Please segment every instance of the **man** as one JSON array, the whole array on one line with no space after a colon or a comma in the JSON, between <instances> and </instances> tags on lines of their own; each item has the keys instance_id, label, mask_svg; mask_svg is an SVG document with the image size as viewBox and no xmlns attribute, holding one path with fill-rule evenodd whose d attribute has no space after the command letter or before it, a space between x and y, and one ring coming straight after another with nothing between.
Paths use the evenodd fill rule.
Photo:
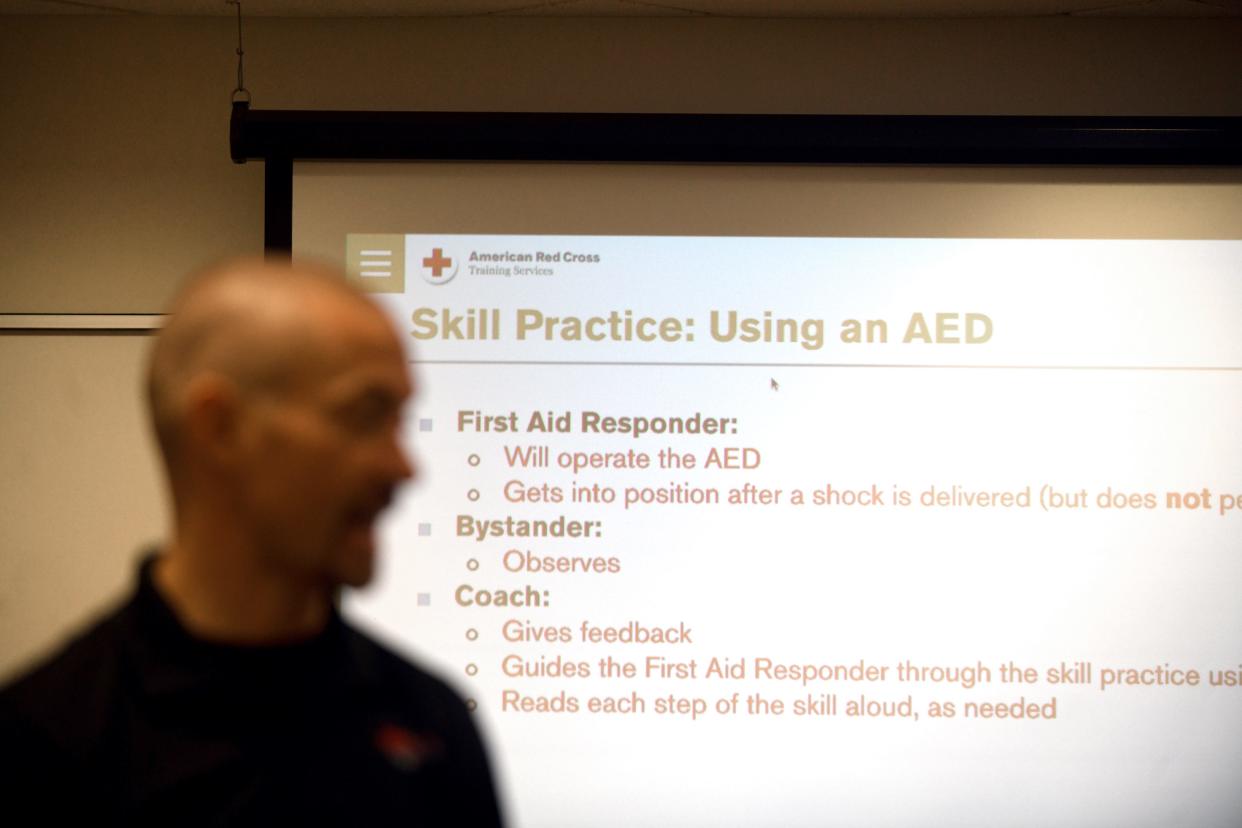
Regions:
<instances>
[{"instance_id":1,"label":"man","mask_svg":"<svg viewBox=\"0 0 1242 828\"><path fill-rule=\"evenodd\" d=\"M412 389L400 343L382 313L331 270L248 261L215 268L192 279L175 302L151 352L148 379L150 409L170 488L175 526L166 548L142 563L134 596L48 662L4 690L1 706L6 808L20 814L19 801L33 805L41 821L59 814L100 821L168 825L223 824L496 825L500 820L485 755L469 714L452 691L347 625L334 609L338 588L367 584L374 570L375 521L413 470L399 443L399 414Z\"/></svg>"}]
</instances>

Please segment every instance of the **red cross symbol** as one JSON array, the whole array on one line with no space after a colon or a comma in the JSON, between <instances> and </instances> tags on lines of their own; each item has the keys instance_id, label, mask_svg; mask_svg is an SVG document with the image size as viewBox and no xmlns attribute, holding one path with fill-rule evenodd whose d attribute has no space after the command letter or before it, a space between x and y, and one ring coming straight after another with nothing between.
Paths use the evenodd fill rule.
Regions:
<instances>
[{"instance_id":1,"label":"red cross symbol","mask_svg":"<svg viewBox=\"0 0 1242 828\"><path fill-rule=\"evenodd\" d=\"M443 275L443 270L452 265L452 259L444 256L441 248L433 248L432 256L423 258L422 263L423 267L431 269L433 277L439 277Z\"/></svg>"}]
</instances>

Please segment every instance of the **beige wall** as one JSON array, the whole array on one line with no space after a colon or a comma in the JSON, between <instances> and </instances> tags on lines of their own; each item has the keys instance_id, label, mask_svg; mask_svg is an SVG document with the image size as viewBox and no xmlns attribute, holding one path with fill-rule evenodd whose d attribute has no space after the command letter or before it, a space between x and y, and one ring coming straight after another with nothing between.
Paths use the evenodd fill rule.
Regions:
<instances>
[{"instance_id":1,"label":"beige wall","mask_svg":"<svg viewBox=\"0 0 1242 828\"><path fill-rule=\"evenodd\" d=\"M530 110L1039 114L1242 114L1242 21L1055 19L952 21L798 21L659 19L585 19L279 20L257 18L247 22L247 80L257 108L392 108ZM229 94L235 81L235 25L227 18L110 17L7 18L0 30L0 112L4 194L0 201L0 312L142 312L159 308L178 274L212 256L261 246L261 165L234 166L228 159Z\"/></svg>"},{"instance_id":2,"label":"beige wall","mask_svg":"<svg viewBox=\"0 0 1242 828\"><path fill-rule=\"evenodd\" d=\"M257 108L873 113L1242 115L1242 21L1065 19L950 21L846 21L502 19L385 20L253 20L246 23L247 80ZM182 273L212 257L260 248L263 168L229 162L227 137L235 29L231 19L114 17L5 18L0 31L0 166L0 313L128 313L158 311ZM160 536L163 517L154 460L139 414L138 386L143 335L0 335L0 673L11 671L123 587L137 546Z\"/></svg>"},{"instance_id":3,"label":"beige wall","mask_svg":"<svg viewBox=\"0 0 1242 828\"><path fill-rule=\"evenodd\" d=\"M117 592L130 579L139 544L156 539L161 527L161 502L155 465L143 431L137 371L146 337L125 335L33 335L0 335L0 456L4 459L0 481L0 673Z\"/></svg>"}]
</instances>

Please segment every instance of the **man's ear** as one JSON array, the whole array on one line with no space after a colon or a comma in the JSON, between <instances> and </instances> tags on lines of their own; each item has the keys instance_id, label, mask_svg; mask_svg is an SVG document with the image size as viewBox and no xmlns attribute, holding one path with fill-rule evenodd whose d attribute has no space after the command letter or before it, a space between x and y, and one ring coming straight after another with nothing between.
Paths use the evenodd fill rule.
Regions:
<instances>
[{"instance_id":1,"label":"man's ear","mask_svg":"<svg viewBox=\"0 0 1242 828\"><path fill-rule=\"evenodd\" d=\"M237 384L227 377L217 373L204 373L195 377L188 385L184 399L185 432L192 452L213 465L229 466L234 464L243 448L244 401Z\"/></svg>"}]
</instances>

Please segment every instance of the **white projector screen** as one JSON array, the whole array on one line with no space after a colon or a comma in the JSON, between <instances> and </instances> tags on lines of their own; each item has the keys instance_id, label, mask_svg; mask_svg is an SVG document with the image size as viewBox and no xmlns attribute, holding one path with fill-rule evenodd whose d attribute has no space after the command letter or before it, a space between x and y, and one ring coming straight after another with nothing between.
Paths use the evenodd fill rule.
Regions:
<instances>
[{"instance_id":1,"label":"white projector screen","mask_svg":"<svg viewBox=\"0 0 1242 828\"><path fill-rule=\"evenodd\" d=\"M336 260L388 310L408 344L418 389L406 435L421 473L385 522L380 579L345 604L348 615L455 684L472 703L491 748L509 821L516 826L1098 826L1236 825L1242 817L1242 641L1238 588L1242 577L1242 178L1237 171L440 164L297 164L294 182L294 254Z\"/></svg>"}]
</instances>

